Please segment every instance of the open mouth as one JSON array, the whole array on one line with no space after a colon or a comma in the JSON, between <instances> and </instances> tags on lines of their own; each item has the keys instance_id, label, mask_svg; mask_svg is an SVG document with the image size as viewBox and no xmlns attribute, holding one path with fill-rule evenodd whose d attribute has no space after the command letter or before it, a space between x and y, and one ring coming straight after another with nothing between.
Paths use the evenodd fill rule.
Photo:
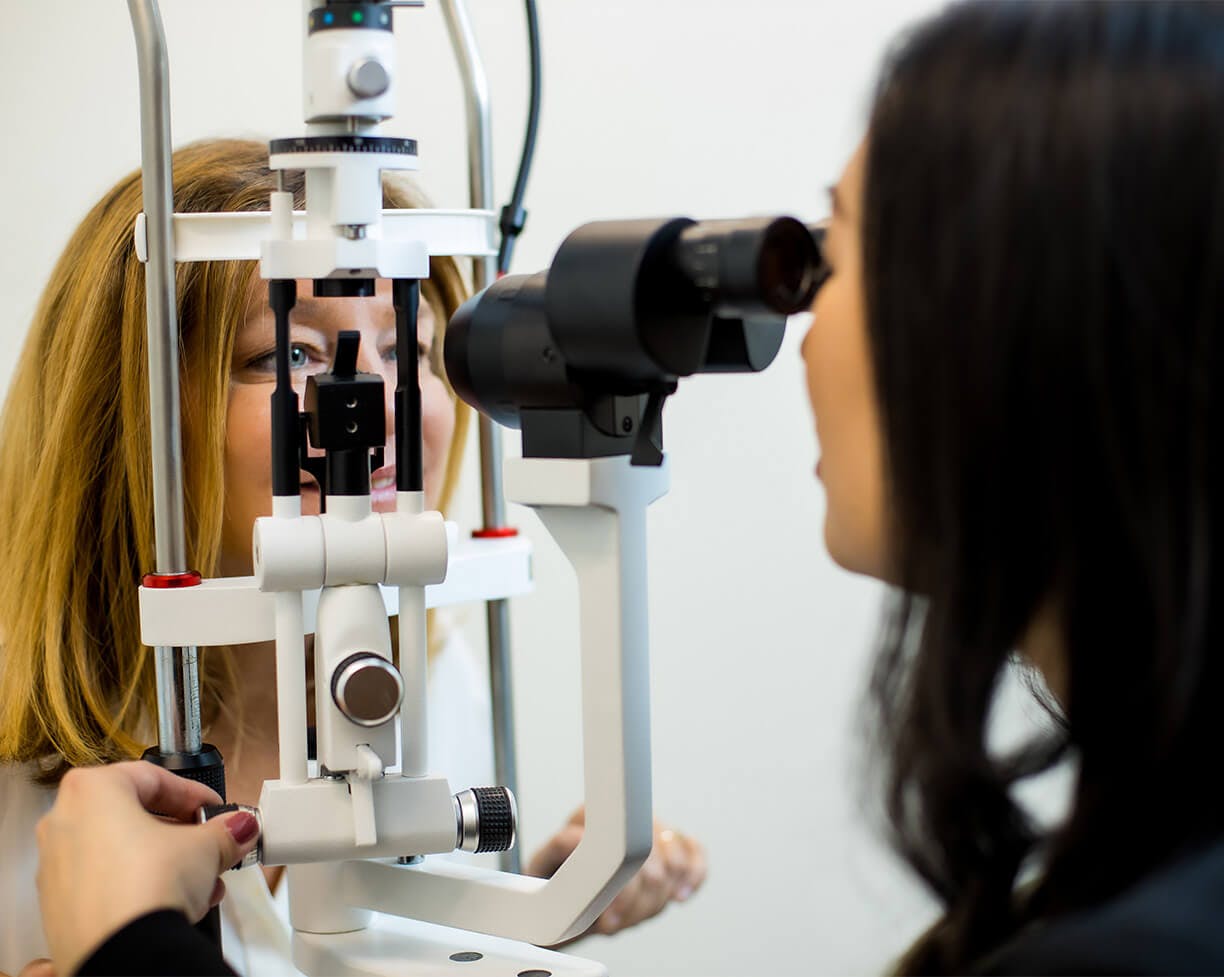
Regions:
<instances>
[{"instance_id":1,"label":"open mouth","mask_svg":"<svg viewBox=\"0 0 1224 977\"><path fill-rule=\"evenodd\" d=\"M386 465L374 471L371 476L371 492L384 492L388 490L394 491L396 484L396 466L393 464Z\"/></svg>"},{"instance_id":2,"label":"open mouth","mask_svg":"<svg viewBox=\"0 0 1224 977\"><path fill-rule=\"evenodd\" d=\"M371 494L383 495L394 494L396 490L396 466L392 464L381 467L371 474ZM320 485L315 476L303 469L300 473L300 488L303 493L312 492L316 494L320 494Z\"/></svg>"}]
</instances>

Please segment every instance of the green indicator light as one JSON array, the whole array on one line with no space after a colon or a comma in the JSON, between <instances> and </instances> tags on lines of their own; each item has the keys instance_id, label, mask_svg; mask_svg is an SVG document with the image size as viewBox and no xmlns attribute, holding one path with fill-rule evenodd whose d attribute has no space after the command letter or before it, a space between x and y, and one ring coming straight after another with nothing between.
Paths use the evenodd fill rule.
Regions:
<instances>
[{"instance_id":1,"label":"green indicator light","mask_svg":"<svg viewBox=\"0 0 1224 977\"><path fill-rule=\"evenodd\" d=\"M354 24L363 22L364 18L364 13L361 11L354 11L352 14L352 21Z\"/></svg>"}]
</instances>

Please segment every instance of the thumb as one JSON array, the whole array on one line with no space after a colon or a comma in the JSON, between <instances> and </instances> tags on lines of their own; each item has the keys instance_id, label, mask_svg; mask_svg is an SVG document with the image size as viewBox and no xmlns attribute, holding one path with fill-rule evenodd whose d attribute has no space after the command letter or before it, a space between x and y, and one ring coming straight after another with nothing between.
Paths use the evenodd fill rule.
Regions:
<instances>
[{"instance_id":1,"label":"thumb","mask_svg":"<svg viewBox=\"0 0 1224 977\"><path fill-rule=\"evenodd\" d=\"M203 825L174 827L177 836L176 846L183 856L178 862L177 879L178 906L192 922L198 922L219 898L218 885L220 876L227 870L240 864L247 853L255 847L259 834L259 820L249 811L238 811L211 819Z\"/></svg>"},{"instance_id":2,"label":"thumb","mask_svg":"<svg viewBox=\"0 0 1224 977\"><path fill-rule=\"evenodd\" d=\"M239 864L248 853L254 849L258 841L260 830L258 818L250 811L240 810L231 814L210 820L204 827L216 838L217 848L217 875Z\"/></svg>"}]
</instances>

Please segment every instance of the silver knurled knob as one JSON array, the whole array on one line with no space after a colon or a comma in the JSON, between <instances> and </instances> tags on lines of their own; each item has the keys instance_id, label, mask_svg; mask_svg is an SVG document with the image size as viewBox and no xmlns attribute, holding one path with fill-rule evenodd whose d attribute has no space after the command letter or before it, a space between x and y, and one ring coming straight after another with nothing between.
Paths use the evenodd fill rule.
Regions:
<instances>
[{"instance_id":1,"label":"silver knurled knob","mask_svg":"<svg viewBox=\"0 0 1224 977\"><path fill-rule=\"evenodd\" d=\"M512 849L516 839L517 808L513 793L506 787L477 787L464 790L454 796L457 825L456 849L473 853L498 852Z\"/></svg>"},{"instance_id":2,"label":"silver knurled knob","mask_svg":"<svg viewBox=\"0 0 1224 977\"><path fill-rule=\"evenodd\" d=\"M245 811L253 815L259 824L260 830L259 840L254 848L246 854L241 862L231 867L231 871L251 866L260 862L262 858L262 846L263 842L262 833L263 824L259 809L255 806L233 803L226 803L219 805L208 805L201 807L197 813L197 822L203 824L215 817L239 811Z\"/></svg>"}]
</instances>

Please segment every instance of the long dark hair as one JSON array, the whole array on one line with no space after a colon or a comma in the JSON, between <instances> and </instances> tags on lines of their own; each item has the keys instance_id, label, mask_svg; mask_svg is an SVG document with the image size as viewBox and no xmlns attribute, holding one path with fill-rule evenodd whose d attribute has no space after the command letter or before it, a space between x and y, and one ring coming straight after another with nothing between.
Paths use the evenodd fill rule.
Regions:
<instances>
[{"instance_id":1,"label":"long dark hair","mask_svg":"<svg viewBox=\"0 0 1224 977\"><path fill-rule=\"evenodd\" d=\"M888 817L898 848L944 903L947 914L905 964L915 971L962 971L1029 920L1091 906L1224 827L1219 756L1224 746L1224 262L1224 8L1200 2L1010 2L957 5L907 36L886 62L869 129L863 210L863 258L869 329L882 414L898 591L888 612L872 690L887 778ZM986 738L993 700L1008 662L1033 620L1052 614L1065 647L1065 728L1011 756L996 755ZM1079 765L1069 818L1046 838L1010 796L1017 781L1049 766L1069 748ZM1017 874L1035 858L1042 868L1028 898L1016 898Z\"/></svg>"}]
</instances>

